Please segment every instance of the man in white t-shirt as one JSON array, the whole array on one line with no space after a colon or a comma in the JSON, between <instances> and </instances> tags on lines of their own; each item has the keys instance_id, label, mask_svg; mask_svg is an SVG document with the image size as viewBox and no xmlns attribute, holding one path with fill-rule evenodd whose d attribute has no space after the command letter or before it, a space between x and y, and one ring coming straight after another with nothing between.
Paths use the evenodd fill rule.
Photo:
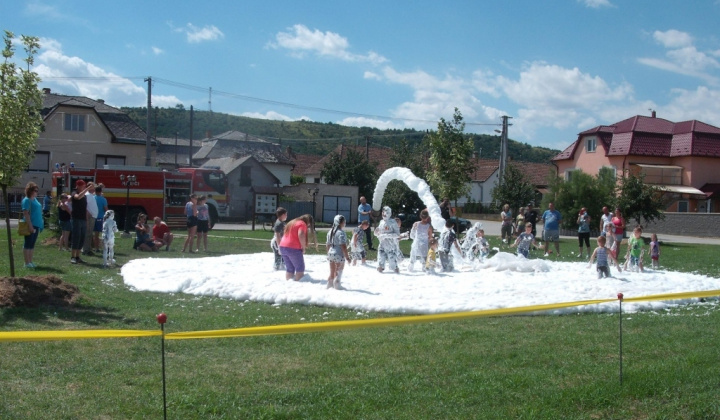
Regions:
<instances>
[{"instance_id":1,"label":"man in white t-shirt","mask_svg":"<svg viewBox=\"0 0 720 420\"><path fill-rule=\"evenodd\" d=\"M611 224L612 226L612 220L613 216L609 211L608 207L604 206L602 209L601 222L599 228L599 232L604 232L605 228L606 225Z\"/></svg>"}]
</instances>

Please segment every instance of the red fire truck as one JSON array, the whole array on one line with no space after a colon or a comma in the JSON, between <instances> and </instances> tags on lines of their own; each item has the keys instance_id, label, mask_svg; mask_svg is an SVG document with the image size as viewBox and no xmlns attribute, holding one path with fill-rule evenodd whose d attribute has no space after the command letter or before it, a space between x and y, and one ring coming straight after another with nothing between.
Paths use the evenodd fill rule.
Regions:
<instances>
[{"instance_id":1,"label":"red fire truck","mask_svg":"<svg viewBox=\"0 0 720 420\"><path fill-rule=\"evenodd\" d=\"M206 195L209 209L211 227L221 218L229 215L227 180L225 175L220 169L191 168L182 168L171 171L153 167L106 165L101 169L89 169L70 167L56 167L57 171L52 174L52 193L56 198L63 192L70 193L75 187L75 182L80 179L97 184L104 184L103 195L108 201L108 207L115 211L115 217L119 227L123 228L127 219L130 230L135 224L139 213L148 214L150 223L154 216L160 216L172 227L184 227L186 219L184 208L190 194Z\"/></svg>"}]
</instances>

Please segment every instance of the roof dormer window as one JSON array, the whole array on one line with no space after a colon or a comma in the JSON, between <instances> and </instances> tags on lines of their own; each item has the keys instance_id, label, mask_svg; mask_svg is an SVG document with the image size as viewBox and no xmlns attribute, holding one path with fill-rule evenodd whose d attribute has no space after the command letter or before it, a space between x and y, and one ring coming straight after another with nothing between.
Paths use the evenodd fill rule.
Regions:
<instances>
[{"instance_id":1,"label":"roof dormer window","mask_svg":"<svg viewBox=\"0 0 720 420\"><path fill-rule=\"evenodd\" d=\"M85 131L85 114L72 114L66 113L65 116L64 126L64 130L69 131Z\"/></svg>"},{"instance_id":2,"label":"roof dormer window","mask_svg":"<svg viewBox=\"0 0 720 420\"><path fill-rule=\"evenodd\" d=\"M585 137L586 152L590 153L594 153L596 150L597 141L596 137L587 137L586 139Z\"/></svg>"}]
</instances>

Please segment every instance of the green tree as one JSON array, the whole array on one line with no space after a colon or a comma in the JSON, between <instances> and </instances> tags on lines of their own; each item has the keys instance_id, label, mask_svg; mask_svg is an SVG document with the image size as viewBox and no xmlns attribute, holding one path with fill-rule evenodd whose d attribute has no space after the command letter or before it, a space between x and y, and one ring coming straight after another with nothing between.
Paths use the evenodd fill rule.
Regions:
<instances>
[{"instance_id":1,"label":"green tree","mask_svg":"<svg viewBox=\"0 0 720 420\"><path fill-rule=\"evenodd\" d=\"M603 205L612 206L615 201L615 189L616 181L612 170L601 170L596 178L579 170L571 171L570 180L566 181L556 177L550 184L551 194L546 195L543 200L543 210L552 201L557 209L563 214L562 226L567 229L577 228L577 220L576 216L581 208L585 207L592 220L591 227L598 225L596 221L600 220Z\"/></svg>"},{"instance_id":2,"label":"green tree","mask_svg":"<svg viewBox=\"0 0 720 420\"><path fill-rule=\"evenodd\" d=\"M21 36L21 42L27 56L22 60L26 65L25 69L14 62L13 32L5 31L4 40L3 61L0 65L0 169L0 185L6 207L6 225L10 263L10 276L15 276L10 220L9 202L7 192L7 188L16 184L33 159L37 138L42 126L42 118L41 114L42 98L38 85L40 81L38 75L30 70L39 46L37 37Z\"/></svg>"},{"instance_id":3,"label":"green tree","mask_svg":"<svg viewBox=\"0 0 720 420\"><path fill-rule=\"evenodd\" d=\"M510 205L513 213L517 212L519 208L524 206L528 203L534 201L535 197L535 187L524 172L517 168L516 164L509 164L506 168L503 185L501 188L496 181L492 194L492 198L500 207L506 203Z\"/></svg>"},{"instance_id":4,"label":"green tree","mask_svg":"<svg viewBox=\"0 0 720 420\"><path fill-rule=\"evenodd\" d=\"M661 220L665 217L663 211L665 205L662 199L662 192L659 188L644 182L645 174L635 174L627 171L621 179L620 192L618 199L617 205L621 210L626 220L634 219L637 224L645 225L654 220Z\"/></svg>"},{"instance_id":5,"label":"green tree","mask_svg":"<svg viewBox=\"0 0 720 420\"><path fill-rule=\"evenodd\" d=\"M383 204L392 208L394 214L401 213L415 213L419 210L426 207L416 192L412 190L404 183L398 180L394 180L388 183L383 199ZM414 145L403 139L394 146L390 159L391 166L396 167L404 167L409 169L418 177L424 179L426 175L422 145L416 144Z\"/></svg>"},{"instance_id":6,"label":"green tree","mask_svg":"<svg viewBox=\"0 0 720 420\"><path fill-rule=\"evenodd\" d=\"M456 206L458 198L467 194L469 190L470 175L473 167L471 159L474 148L473 140L463 134L465 124L459 110L456 107L452 122L448 122L442 117L439 122L437 131L431 133L426 136L426 140L430 152L429 163L430 168L427 177L432 191L440 198L446 197L454 201Z\"/></svg>"},{"instance_id":7,"label":"green tree","mask_svg":"<svg viewBox=\"0 0 720 420\"><path fill-rule=\"evenodd\" d=\"M348 149L343 158L336 153L332 153L323 167L320 174L327 184L358 186L360 196L372 197L377 180L379 176L375 165L371 164L364 155L352 149Z\"/></svg>"}]
</instances>

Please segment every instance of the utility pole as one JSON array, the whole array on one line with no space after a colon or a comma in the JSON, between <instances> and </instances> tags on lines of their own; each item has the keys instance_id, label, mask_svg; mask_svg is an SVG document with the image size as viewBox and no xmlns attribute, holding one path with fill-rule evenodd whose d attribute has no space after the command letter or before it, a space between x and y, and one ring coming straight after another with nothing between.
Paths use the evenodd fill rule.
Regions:
<instances>
[{"instance_id":1,"label":"utility pole","mask_svg":"<svg viewBox=\"0 0 720 420\"><path fill-rule=\"evenodd\" d=\"M194 112L193 105L191 105L190 108L190 123L189 144L189 157L188 161L189 163L189 167L193 167L193 157L192 159L193 153L193 126Z\"/></svg>"},{"instance_id":2,"label":"utility pole","mask_svg":"<svg viewBox=\"0 0 720 420\"><path fill-rule=\"evenodd\" d=\"M504 181L504 175L507 163L507 157L508 135L508 119L513 118L508 116L502 116L501 148L500 153L500 160L498 178L498 185L502 185Z\"/></svg>"},{"instance_id":3,"label":"utility pole","mask_svg":"<svg viewBox=\"0 0 720 420\"><path fill-rule=\"evenodd\" d=\"M147 104L147 113L146 136L146 153L145 166L151 166L151 124L151 95L152 79L153 78L149 77L144 80L148 83Z\"/></svg>"}]
</instances>

